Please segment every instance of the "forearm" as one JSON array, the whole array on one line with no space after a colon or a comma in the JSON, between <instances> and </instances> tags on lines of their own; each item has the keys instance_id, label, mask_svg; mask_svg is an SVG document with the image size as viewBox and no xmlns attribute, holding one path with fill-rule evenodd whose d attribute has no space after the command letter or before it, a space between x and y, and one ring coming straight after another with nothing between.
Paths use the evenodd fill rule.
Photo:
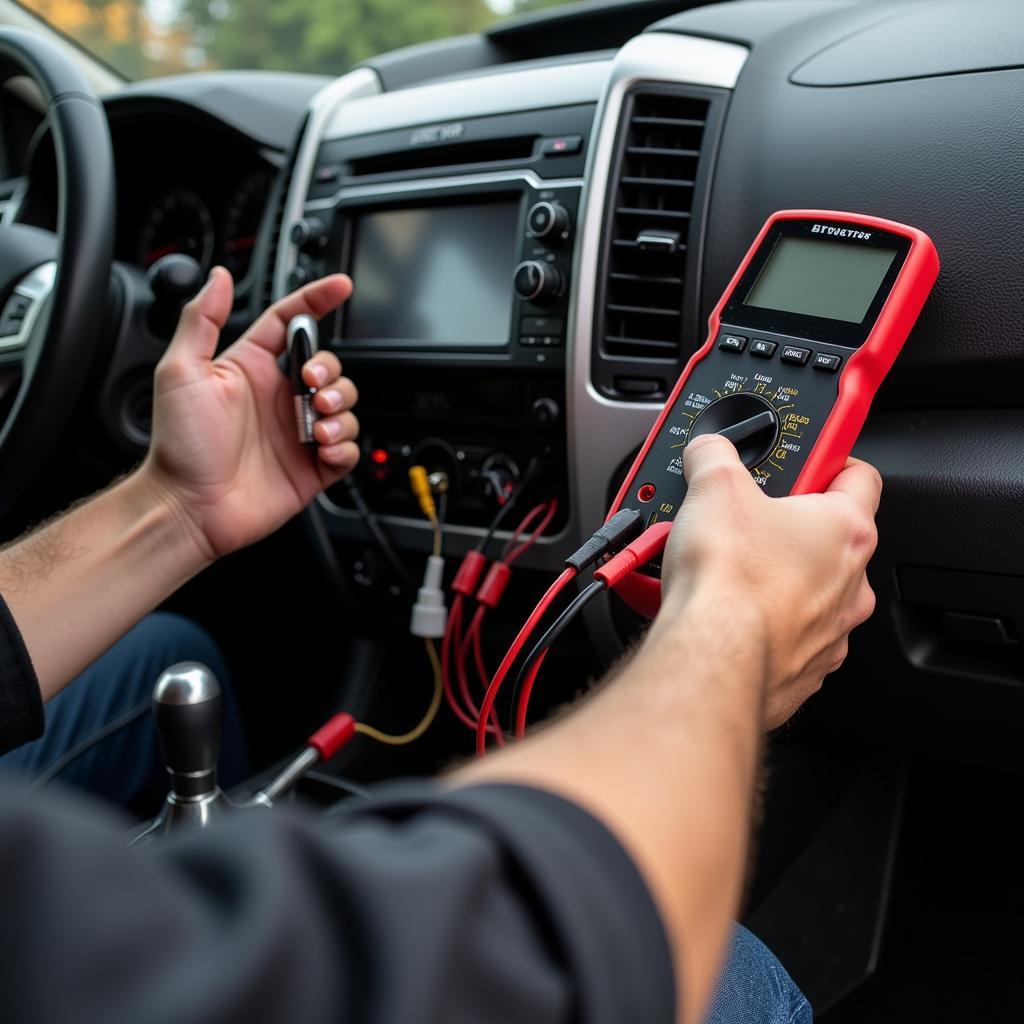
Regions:
<instances>
[{"instance_id":1,"label":"forearm","mask_svg":"<svg viewBox=\"0 0 1024 1024\"><path fill-rule=\"evenodd\" d=\"M37 673L44 701L48 700L147 613L205 566L202 551L174 506L143 474L136 473L32 534L0 551L0 588L17 623Z\"/></svg>"},{"instance_id":2,"label":"forearm","mask_svg":"<svg viewBox=\"0 0 1024 1024\"><path fill-rule=\"evenodd\" d=\"M763 676L758 622L741 623L726 595L693 594L684 608L667 606L636 656L605 689L574 714L525 743L461 771L453 777L457 783L497 779L533 784L566 796L592 812L619 837L648 881L673 945L684 1020L694 1022L711 993L742 891L761 736ZM716 622L729 624L726 629L708 627Z\"/></svg>"}]
</instances>

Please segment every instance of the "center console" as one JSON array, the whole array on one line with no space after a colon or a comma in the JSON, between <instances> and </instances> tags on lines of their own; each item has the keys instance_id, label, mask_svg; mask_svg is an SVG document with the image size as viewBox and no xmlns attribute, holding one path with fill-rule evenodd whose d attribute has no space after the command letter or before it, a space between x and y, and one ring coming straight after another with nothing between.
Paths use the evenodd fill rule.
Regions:
<instances>
[{"instance_id":1,"label":"center console","mask_svg":"<svg viewBox=\"0 0 1024 1024\"><path fill-rule=\"evenodd\" d=\"M548 532L555 535L565 524L568 510L565 398L565 359L568 313L583 167L594 114L594 103L577 103L526 113L502 114L371 132L340 122L318 146L301 212L286 230L296 255L286 281L288 289L341 269L356 282L352 299L321 324L321 343L335 350L360 384L363 461L357 473L363 491L377 514L416 521L417 507L408 485L408 467L418 463L448 476L446 523L469 537L486 526L534 458L538 461L522 504L556 495L560 509ZM323 504L336 522L346 520L346 495L340 486L327 495Z\"/></svg>"}]
</instances>

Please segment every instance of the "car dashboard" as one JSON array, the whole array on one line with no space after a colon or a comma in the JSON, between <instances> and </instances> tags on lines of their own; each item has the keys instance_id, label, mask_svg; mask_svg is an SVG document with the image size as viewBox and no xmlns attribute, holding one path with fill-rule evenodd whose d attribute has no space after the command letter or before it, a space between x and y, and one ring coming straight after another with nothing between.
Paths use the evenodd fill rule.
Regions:
<instances>
[{"instance_id":1,"label":"car dashboard","mask_svg":"<svg viewBox=\"0 0 1024 1024\"><path fill-rule=\"evenodd\" d=\"M703 343L708 315L765 217L779 208L847 209L912 223L933 237L944 267L930 302L879 398L856 453L878 465L886 481L873 579L880 610L854 640L849 664L805 719L807 728L921 745L926 750L1000 760L1012 747L1012 727L1000 713L1024 694L1020 648L1024 587L1020 534L1022 416L1016 378L1022 356L1013 280L1022 240L1006 226L1017 219L1024 195L1006 175L1020 154L1011 123L1020 85L1021 30L1003 5L769 3L701 7L657 22L614 51L460 73L391 90L374 68L361 68L331 84L314 99L283 198L274 280L277 295L310 276L337 269L352 270L357 289L351 310L322 325L324 337L364 385L364 426L370 459L361 471L367 490L402 544L426 551L429 533L400 487L411 457L449 472L460 488L449 511L453 550L469 548L483 528L481 469L497 455L520 471L531 455L546 466L534 487L558 496L563 517L531 554L533 565L551 572L597 526L685 360ZM482 239L463 238L450 213L462 208L501 264L480 270L500 321L456 344L456 333L392 315L406 301L428 322L446 303L466 303L455 318L473 319L470 279L442 271L447 244L471 254ZM590 638L606 659L617 654L631 623L613 598L589 611ZM320 501L329 533L338 538L358 538L362 527L342 496L329 493ZM483 215L503 202L511 211L504 220ZM771 549L749 554L771 572ZM1005 184L997 201L979 181ZM417 281L409 266L434 270ZM359 306L359 288L378 291Z\"/></svg>"},{"instance_id":2,"label":"car dashboard","mask_svg":"<svg viewBox=\"0 0 1024 1024\"><path fill-rule=\"evenodd\" d=\"M934 293L875 405L855 454L876 463L886 482L872 575L879 611L854 637L847 666L796 726L819 736L897 743L980 761L1011 764L1024 692L1024 548L1019 510L1024 496L1019 268L1024 258L1018 117L1024 33L1006 4L740 1L668 13L671 3L610 5L598 30L569 14L537 17L477 39L449 41L381 57L332 81L305 76L216 76L141 84L107 99L122 182L118 257L140 269L171 249L227 264L244 283L240 314L250 315L303 282L340 269L356 281L352 303L320 323L321 344L335 350L359 385L363 452L358 485L398 548L427 553L432 535L408 489L407 468L416 462L447 476L446 544L456 558L485 536L497 491L527 477L531 500L558 499L558 514L522 564L548 574L598 526L686 360L704 342L707 318L761 224L777 208L845 209L913 224L932 236L944 266ZM318 499L319 544L366 600L390 608L388 567L373 557L360 513L340 486ZM613 597L587 608L589 642L604 662L619 654L638 625ZM750 560L773 572L771 547L749 551ZM115 379L106 394L128 401Z\"/></svg>"}]
</instances>

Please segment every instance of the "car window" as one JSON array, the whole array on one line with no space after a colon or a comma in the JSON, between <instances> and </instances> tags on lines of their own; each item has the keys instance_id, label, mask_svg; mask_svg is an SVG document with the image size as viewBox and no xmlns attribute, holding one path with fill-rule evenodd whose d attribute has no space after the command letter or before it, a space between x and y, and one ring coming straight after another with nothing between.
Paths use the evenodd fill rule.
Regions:
<instances>
[{"instance_id":1,"label":"car window","mask_svg":"<svg viewBox=\"0 0 1024 1024\"><path fill-rule=\"evenodd\" d=\"M477 31L498 19L557 5L567 0L22 0L22 5L126 77L136 79L189 71L243 68L313 72L336 75L362 60L403 46Z\"/></svg>"}]
</instances>

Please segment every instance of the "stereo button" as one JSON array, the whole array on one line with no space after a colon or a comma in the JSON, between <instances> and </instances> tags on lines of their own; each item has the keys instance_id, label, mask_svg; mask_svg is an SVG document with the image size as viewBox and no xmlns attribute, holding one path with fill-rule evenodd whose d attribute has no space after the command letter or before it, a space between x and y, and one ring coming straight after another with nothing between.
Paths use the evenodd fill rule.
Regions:
<instances>
[{"instance_id":1,"label":"stereo button","mask_svg":"<svg viewBox=\"0 0 1024 1024\"><path fill-rule=\"evenodd\" d=\"M559 156L575 154L582 150L583 137L579 135L569 135L546 138L541 141L540 148L541 155L548 156Z\"/></svg>"}]
</instances>

